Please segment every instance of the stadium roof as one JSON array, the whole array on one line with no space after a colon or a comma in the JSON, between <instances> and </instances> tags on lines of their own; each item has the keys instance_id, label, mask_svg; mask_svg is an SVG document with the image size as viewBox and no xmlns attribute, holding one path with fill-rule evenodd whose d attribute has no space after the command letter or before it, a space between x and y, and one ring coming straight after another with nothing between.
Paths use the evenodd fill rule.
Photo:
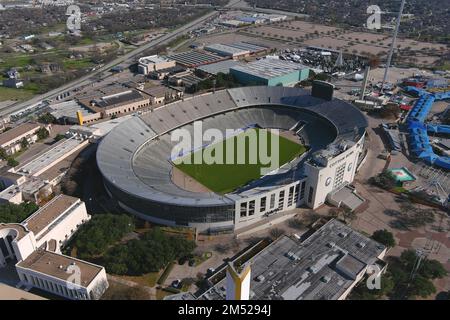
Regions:
<instances>
[{"instance_id":1,"label":"stadium roof","mask_svg":"<svg viewBox=\"0 0 450 320\"><path fill-rule=\"evenodd\" d=\"M202 193L185 190L174 184L171 178L172 165L169 159L173 143L170 138L170 130L181 127L192 130L192 122L207 118L210 125L226 127L241 126L264 121L262 114L259 119L243 111L239 121L227 119L235 112L247 108L264 107L266 112L272 111L272 126L289 129L294 123L288 121L288 115L283 116L283 110L295 113L309 121L316 119L323 119L324 127L312 126L311 141L311 150L324 147L330 142L343 139L352 140L356 139L355 130L361 136L367 126L367 121L360 111L352 105L336 99L329 101L312 97L308 91L296 88L259 86L261 87L247 87L218 91L214 93L201 95L175 102L152 110L139 116L133 116L116 127L101 141L97 153L97 162L105 179L121 191L141 199L183 206L217 206L234 203L238 193L224 196L210 192ZM280 182L280 176L274 175L267 183L273 185ZM325 127L333 127L334 133L327 131ZM331 135L325 139L320 136Z\"/></svg>"}]
</instances>

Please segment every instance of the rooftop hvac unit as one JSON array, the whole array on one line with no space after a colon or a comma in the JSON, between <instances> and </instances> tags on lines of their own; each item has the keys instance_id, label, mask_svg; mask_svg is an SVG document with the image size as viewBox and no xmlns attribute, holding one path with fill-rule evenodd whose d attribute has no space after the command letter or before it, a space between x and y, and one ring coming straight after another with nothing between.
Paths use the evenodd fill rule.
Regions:
<instances>
[{"instance_id":1,"label":"rooftop hvac unit","mask_svg":"<svg viewBox=\"0 0 450 320\"><path fill-rule=\"evenodd\" d=\"M362 248L364 248L366 244L363 242L359 242L358 244L357 242L357 247Z\"/></svg>"}]
</instances>

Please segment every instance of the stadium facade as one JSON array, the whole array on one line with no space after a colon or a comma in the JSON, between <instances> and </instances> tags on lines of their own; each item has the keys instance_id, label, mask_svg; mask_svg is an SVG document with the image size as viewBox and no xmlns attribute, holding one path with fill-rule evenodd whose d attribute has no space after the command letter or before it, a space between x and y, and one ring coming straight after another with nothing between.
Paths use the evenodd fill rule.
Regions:
<instances>
[{"instance_id":1,"label":"stadium facade","mask_svg":"<svg viewBox=\"0 0 450 320\"><path fill-rule=\"evenodd\" d=\"M277 214L301 206L316 208L324 204L328 195L352 182L363 157L365 131L368 124L363 114L353 106L338 99L326 100L311 96L310 92L296 88L260 86L230 89L202 95L169 104L132 118L119 125L108 134L100 144L97 153L97 163L102 174L107 191L125 210L149 221L162 224L194 227L200 232L212 233L237 230ZM245 128L250 125L256 125L261 128L285 130L295 134L303 144L309 147L306 153L284 165L274 172L224 195L211 192L200 192L187 189L174 182L172 178L173 165L169 160L173 148L176 142L172 142L170 133L177 128L186 129L192 133L194 121L202 120L203 129L214 128L221 130Z\"/></svg>"}]
</instances>

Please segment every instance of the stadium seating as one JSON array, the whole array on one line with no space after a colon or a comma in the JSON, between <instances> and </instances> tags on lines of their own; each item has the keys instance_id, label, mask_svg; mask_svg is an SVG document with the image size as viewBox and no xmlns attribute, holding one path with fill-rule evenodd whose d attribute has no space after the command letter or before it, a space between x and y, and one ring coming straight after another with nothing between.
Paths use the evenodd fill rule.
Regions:
<instances>
[{"instance_id":1,"label":"stadium seating","mask_svg":"<svg viewBox=\"0 0 450 320\"><path fill-rule=\"evenodd\" d=\"M109 183L128 196L160 203L171 203L175 205L196 206L200 199L205 206L232 205L238 194L234 194L232 198L212 193L201 193L184 190L172 182L171 175L172 165L170 157L173 147L177 142L171 140L171 131L180 127L189 131L192 135L194 127L192 122L203 119L203 130L214 128L220 129L225 135L225 129L238 129L253 125L265 128L273 128L289 130L301 121L303 124L297 135L311 147L311 151L322 149L337 139L353 139L364 132L367 122L356 108L339 100L327 101L309 96L309 92L296 88L274 87L244 87L207 94L162 106L125 122L119 125L106 136L100 144L97 159L101 172ZM292 163L293 172L270 176L254 182L253 186L268 187L283 183L292 178L302 176L302 167L299 160Z\"/></svg>"}]
</instances>

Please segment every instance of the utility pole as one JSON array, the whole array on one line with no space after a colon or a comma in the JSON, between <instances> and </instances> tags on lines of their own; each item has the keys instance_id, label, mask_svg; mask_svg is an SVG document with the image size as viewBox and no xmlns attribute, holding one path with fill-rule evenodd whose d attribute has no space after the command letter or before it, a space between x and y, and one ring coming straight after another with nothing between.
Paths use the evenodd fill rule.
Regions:
<instances>
[{"instance_id":1,"label":"utility pole","mask_svg":"<svg viewBox=\"0 0 450 320\"><path fill-rule=\"evenodd\" d=\"M400 25L402 15L405 3L406 0L402 0L396 23L396 27L395 28L391 46L386 65L383 79L380 90L380 93L383 93L384 87L385 84L387 79L388 73L390 66L394 50L395 50L396 40L398 32Z\"/></svg>"}]
</instances>

